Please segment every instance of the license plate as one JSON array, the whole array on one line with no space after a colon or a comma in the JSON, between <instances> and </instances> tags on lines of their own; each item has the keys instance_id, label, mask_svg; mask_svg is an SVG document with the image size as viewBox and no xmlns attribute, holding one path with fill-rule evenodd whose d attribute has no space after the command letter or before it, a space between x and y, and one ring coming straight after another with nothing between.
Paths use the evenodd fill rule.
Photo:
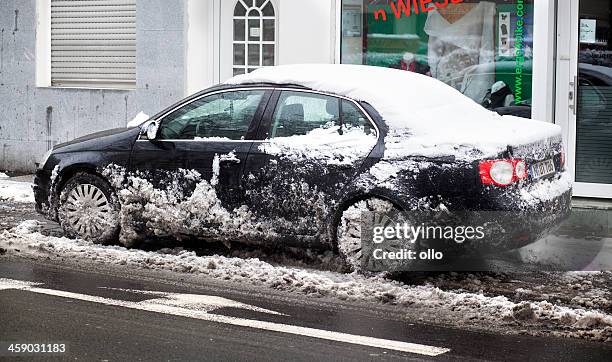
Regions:
<instances>
[{"instance_id":1,"label":"license plate","mask_svg":"<svg viewBox=\"0 0 612 362\"><path fill-rule=\"evenodd\" d=\"M533 164L530 168L530 173L533 179L544 177L555 173L556 172L553 160L549 159L544 161Z\"/></svg>"}]
</instances>

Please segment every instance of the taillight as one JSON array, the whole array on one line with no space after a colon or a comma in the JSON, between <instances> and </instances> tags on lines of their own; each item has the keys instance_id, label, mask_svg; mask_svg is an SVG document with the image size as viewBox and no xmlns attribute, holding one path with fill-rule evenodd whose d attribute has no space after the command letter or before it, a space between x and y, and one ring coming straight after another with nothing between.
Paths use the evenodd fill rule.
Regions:
<instances>
[{"instance_id":1,"label":"taillight","mask_svg":"<svg viewBox=\"0 0 612 362\"><path fill-rule=\"evenodd\" d=\"M526 163L522 160L513 159L511 160L489 160L480 162L479 172L482 183L486 185L506 186L523 179L527 178L527 168Z\"/></svg>"},{"instance_id":2,"label":"taillight","mask_svg":"<svg viewBox=\"0 0 612 362\"><path fill-rule=\"evenodd\" d=\"M526 163L524 161L520 160L513 160L515 176L516 176L517 180L525 179L528 176Z\"/></svg>"}]
</instances>

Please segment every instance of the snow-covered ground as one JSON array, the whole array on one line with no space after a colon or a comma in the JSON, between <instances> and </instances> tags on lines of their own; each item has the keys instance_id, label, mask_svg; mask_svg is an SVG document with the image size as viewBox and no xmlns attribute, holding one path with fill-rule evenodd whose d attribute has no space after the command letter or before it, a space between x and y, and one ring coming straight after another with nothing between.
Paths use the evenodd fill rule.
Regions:
<instances>
[{"instance_id":1,"label":"snow-covered ground","mask_svg":"<svg viewBox=\"0 0 612 362\"><path fill-rule=\"evenodd\" d=\"M92 263L193 274L222 281L233 282L256 287L301 294L314 298L329 298L359 302L392 304L405 309L408 314L418 311L427 316L434 322L449 325L479 328L507 327L511 330L527 333L573 337L612 342L612 317L609 313L609 290L599 290L592 286L602 280L608 280L612 277L611 273L563 273L556 276L560 294L563 286L575 290L591 287L577 299L563 302L553 294L546 296L541 291L516 288L515 295L503 295L486 292L487 285L494 285L502 281L486 275L451 274L429 279L417 284L394 280L385 275L369 276L358 274L344 274L328 271L275 265L257 258L246 257L240 258L217 255L199 256L194 252L180 249L167 249L155 252L112 246L101 246L84 241L44 235L40 233L42 225L39 221L29 220L11 229L0 232L0 252L23 257L62 260L66 262Z\"/></svg>"},{"instance_id":2,"label":"snow-covered ground","mask_svg":"<svg viewBox=\"0 0 612 362\"><path fill-rule=\"evenodd\" d=\"M24 202L34 203L34 198L32 189L32 185L29 183L12 181L8 180L0 174L0 202L5 201Z\"/></svg>"}]
</instances>

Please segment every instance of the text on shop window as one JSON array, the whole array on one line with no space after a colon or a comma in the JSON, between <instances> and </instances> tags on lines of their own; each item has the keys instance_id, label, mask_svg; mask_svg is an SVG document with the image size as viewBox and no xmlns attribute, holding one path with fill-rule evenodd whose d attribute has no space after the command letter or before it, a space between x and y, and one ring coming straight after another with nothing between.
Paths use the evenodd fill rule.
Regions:
<instances>
[{"instance_id":1,"label":"text on shop window","mask_svg":"<svg viewBox=\"0 0 612 362\"><path fill-rule=\"evenodd\" d=\"M517 18L514 37L515 37L515 60L516 64L515 71L515 104L521 104L522 100L523 80L523 72L525 59L524 48L524 34L523 30L524 22L524 5L523 0L518 0L516 7Z\"/></svg>"},{"instance_id":2,"label":"text on shop window","mask_svg":"<svg viewBox=\"0 0 612 362\"><path fill-rule=\"evenodd\" d=\"M413 14L425 13L431 11L444 8L451 4L463 3L465 0L436 0L438 1L430 0L398 0L396 1L391 1L390 5L394 16L399 19L403 16L407 17ZM377 20L387 21L387 11L384 9L378 9L373 11L374 19Z\"/></svg>"}]
</instances>

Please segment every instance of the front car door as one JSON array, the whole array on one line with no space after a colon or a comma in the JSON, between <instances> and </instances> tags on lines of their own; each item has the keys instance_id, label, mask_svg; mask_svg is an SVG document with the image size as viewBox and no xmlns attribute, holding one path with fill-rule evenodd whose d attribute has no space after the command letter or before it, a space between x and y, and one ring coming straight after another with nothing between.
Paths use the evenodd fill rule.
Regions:
<instances>
[{"instance_id":1,"label":"front car door","mask_svg":"<svg viewBox=\"0 0 612 362\"><path fill-rule=\"evenodd\" d=\"M256 211L257 217L265 223L271 237L278 241L295 243L301 246L314 246L326 241L328 222L337 205L345 188L355 176L360 167L377 143L378 131L357 103L349 99L298 89L276 90L267 108L258 133L258 141L254 142L244 170L244 179L247 205Z\"/></svg>"},{"instance_id":2,"label":"front car door","mask_svg":"<svg viewBox=\"0 0 612 362\"><path fill-rule=\"evenodd\" d=\"M258 124L271 91L264 89L246 89L217 92L198 99L164 117L160 125L159 140L177 144L177 153L181 159L185 169L197 171L201 175L201 179L210 183L216 190L218 196L227 208L232 209L241 202L240 193L241 172L255 136Z\"/></svg>"},{"instance_id":3,"label":"front car door","mask_svg":"<svg viewBox=\"0 0 612 362\"><path fill-rule=\"evenodd\" d=\"M137 181L133 197L137 202L132 203L137 212L133 212L137 217L136 224L145 224L158 235L214 237L216 233L221 233L220 220L229 219L233 209L244 203L244 193L241 187L242 171L258 127L264 109L272 91L265 88L221 89L188 101L158 118L160 125L156 140L139 140L132 151L131 172L148 181L154 190L148 185L141 186ZM173 167L158 169L159 159L174 159Z\"/></svg>"}]
</instances>

